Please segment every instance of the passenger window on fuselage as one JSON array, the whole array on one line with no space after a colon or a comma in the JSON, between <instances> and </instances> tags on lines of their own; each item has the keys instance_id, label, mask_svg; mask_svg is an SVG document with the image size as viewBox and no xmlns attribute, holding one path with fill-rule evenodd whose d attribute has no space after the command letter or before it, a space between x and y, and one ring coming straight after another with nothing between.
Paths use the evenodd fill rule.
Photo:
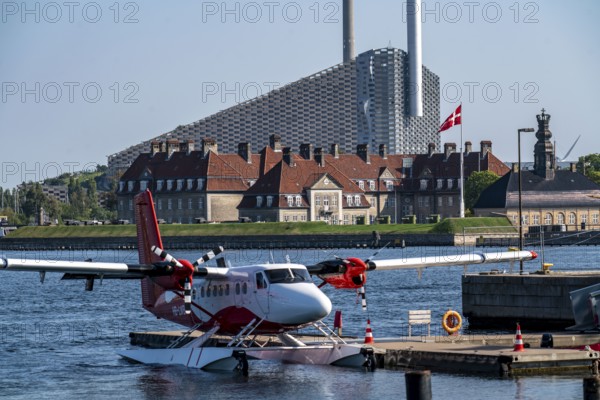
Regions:
<instances>
[{"instance_id":1,"label":"passenger window on fuselage","mask_svg":"<svg viewBox=\"0 0 600 400\"><path fill-rule=\"evenodd\" d=\"M230 292L230 288L229 284L226 284L225 287L225 295L228 296L229 296Z\"/></svg>"},{"instance_id":2,"label":"passenger window on fuselage","mask_svg":"<svg viewBox=\"0 0 600 400\"><path fill-rule=\"evenodd\" d=\"M247 294L247 283L245 282L243 282L242 287L242 292L243 294Z\"/></svg>"},{"instance_id":3,"label":"passenger window on fuselage","mask_svg":"<svg viewBox=\"0 0 600 400\"><path fill-rule=\"evenodd\" d=\"M241 294L240 293L240 283L238 282L237 281L235 290L237 295Z\"/></svg>"},{"instance_id":4,"label":"passenger window on fuselage","mask_svg":"<svg viewBox=\"0 0 600 400\"><path fill-rule=\"evenodd\" d=\"M203 285L200 290L200 293L201 297L205 297L205 289Z\"/></svg>"},{"instance_id":5,"label":"passenger window on fuselage","mask_svg":"<svg viewBox=\"0 0 600 400\"><path fill-rule=\"evenodd\" d=\"M206 292L206 296L209 297L211 296L211 290L210 286L208 286Z\"/></svg>"}]
</instances>

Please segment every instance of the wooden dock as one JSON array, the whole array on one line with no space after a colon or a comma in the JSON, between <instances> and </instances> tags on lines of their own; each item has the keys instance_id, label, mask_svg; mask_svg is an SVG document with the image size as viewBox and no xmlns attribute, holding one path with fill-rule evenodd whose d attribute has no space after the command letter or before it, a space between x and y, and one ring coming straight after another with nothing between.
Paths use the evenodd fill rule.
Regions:
<instances>
[{"instance_id":1,"label":"wooden dock","mask_svg":"<svg viewBox=\"0 0 600 400\"><path fill-rule=\"evenodd\" d=\"M568 373L597 374L600 361L600 352L588 349L579 350L578 347L600 343L600 334L574 334L561 332L552 334L554 348L540 348L542 334L523 334L525 351L513 352L514 335L470 335L448 336L422 336L387 338L375 338L375 342L372 346L379 357L379 364L387 369L427 369L438 371L500 375L535 375ZM178 330L169 332L130 332L131 344L155 348L164 348L184 334ZM258 339L264 343L277 344L276 337L264 336ZM225 337L221 339L217 337L214 345L223 345L228 341ZM362 342L363 339L343 338L349 342ZM196 337L201 333L195 332L190 337ZM315 337L304 337L308 342Z\"/></svg>"}]
</instances>

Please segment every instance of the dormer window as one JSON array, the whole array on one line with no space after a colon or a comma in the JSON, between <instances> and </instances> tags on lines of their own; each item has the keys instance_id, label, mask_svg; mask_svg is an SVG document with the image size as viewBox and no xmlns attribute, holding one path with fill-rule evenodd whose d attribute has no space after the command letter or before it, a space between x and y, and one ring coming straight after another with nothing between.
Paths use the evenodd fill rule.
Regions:
<instances>
[{"instance_id":1,"label":"dormer window","mask_svg":"<svg viewBox=\"0 0 600 400\"><path fill-rule=\"evenodd\" d=\"M375 187L375 181L371 180L369 182L369 189L370 191L374 191L376 190Z\"/></svg>"},{"instance_id":2,"label":"dormer window","mask_svg":"<svg viewBox=\"0 0 600 400\"><path fill-rule=\"evenodd\" d=\"M169 191L173 189L173 182L174 184L173 180L167 180L167 190Z\"/></svg>"},{"instance_id":3,"label":"dormer window","mask_svg":"<svg viewBox=\"0 0 600 400\"><path fill-rule=\"evenodd\" d=\"M443 179L437 179L437 182L436 189L442 189L443 185Z\"/></svg>"},{"instance_id":4,"label":"dormer window","mask_svg":"<svg viewBox=\"0 0 600 400\"><path fill-rule=\"evenodd\" d=\"M198 179L197 180L197 190L201 191L204 187L205 180L204 178L200 178Z\"/></svg>"},{"instance_id":5,"label":"dormer window","mask_svg":"<svg viewBox=\"0 0 600 400\"><path fill-rule=\"evenodd\" d=\"M287 199L288 207L292 207L293 205L293 196L287 196Z\"/></svg>"},{"instance_id":6,"label":"dormer window","mask_svg":"<svg viewBox=\"0 0 600 400\"><path fill-rule=\"evenodd\" d=\"M178 179L177 182L177 191L181 191L183 188L184 179Z\"/></svg>"},{"instance_id":7,"label":"dormer window","mask_svg":"<svg viewBox=\"0 0 600 400\"><path fill-rule=\"evenodd\" d=\"M157 191L161 191L163 190L164 182L163 180L157 180L156 185L156 189Z\"/></svg>"},{"instance_id":8,"label":"dormer window","mask_svg":"<svg viewBox=\"0 0 600 400\"><path fill-rule=\"evenodd\" d=\"M141 191L145 191L147 189L148 185L148 181L140 181L140 189Z\"/></svg>"},{"instance_id":9,"label":"dormer window","mask_svg":"<svg viewBox=\"0 0 600 400\"><path fill-rule=\"evenodd\" d=\"M425 179L421 179L420 182L420 190L426 190L427 188L427 180Z\"/></svg>"},{"instance_id":10,"label":"dormer window","mask_svg":"<svg viewBox=\"0 0 600 400\"><path fill-rule=\"evenodd\" d=\"M124 181L119 181L119 190L120 192L124 191L125 183Z\"/></svg>"},{"instance_id":11,"label":"dormer window","mask_svg":"<svg viewBox=\"0 0 600 400\"><path fill-rule=\"evenodd\" d=\"M388 180L386 181L385 182L385 183L387 191L393 191L393 182L389 180Z\"/></svg>"},{"instance_id":12,"label":"dormer window","mask_svg":"<svg viewBox=\"0 0 600 400\"><path fill-rule=\"evenodd\" d=\"M263 197L261 196L257 196L256 201L256 206L258 207L262 207Z\"/></svg>"},{"instance_id":13,"label":"dormer window","mask_svg":"<svg viewBox=\"0 0 600 400\"><path fill-rule=\"evenodd\" d=\"M303 206L302 205L302 197L298 195L295 198L295 202L297 207Z\"/></svg>"},{"instance_id":14,"label":"dormer window","mask_svg":"<svg viewBox=\"0 0 600 400\"><path fill-rule=\"evenodd\" d=\"M452 189L453 187L453 179L447 179L447 185L448 189Z\"/></svg>"},{"instance_id":15,"label":"dormer window","mask_svg":"<svg viewBox=\"0 0 600 400\"><path fill-rule=\"evenodd\" d=\"M346 196L347 204L347 205L351 207L352 205L353 207L353 196L349 195Z\"/></svg>"},{"instance_id":16,"label":"dormer window","mask_svg":"<svg viewBox=\"0 0 600 400\"><path fill-rule=\"evenodd\" d=\"M361 204L361 202L360 195L355 195L354 198L354 202L356 206L360 206Z\"/></svg>"},{"instance_id":17,"label":"dormer window","mask_svg":"<svg viewBox=\"0 0 600 400\"><path fill-rule=\"evenodd\" d=\"M361 190L364 190L365 188L365 186L364 181L360 180L359 182L358 180L358 185Z\"/></svg>"},{"instance_id":18,"label":"dormer window","mask_svg":"<svg viewBox=\"0 0 600 400\"><path fill-rule=\"evenodd\" d=\"M187 190L191 190L193 186L194 182L194 180L192 179L187 179Z\"/></svg>"},{"instance_id":19,"label":"dormer window","mask_svg":"<svg viewBox=\"0 0 600 400\"><path fill-rule=\"evenodd\" d=\"M135 182L136 181L128 181L128 190L129 192L133 191L134 186Z\"/></svg>"},{"instance_id":20,"label":"dormer window","mask_svg":"<svg viewBox=\"0 0 600 400\"><path fill-rule=\"evenodd\" d=\"M266 206L268 207L272 207L273 200L273 196L267 196Z\"/></svg>"}]
</instances>

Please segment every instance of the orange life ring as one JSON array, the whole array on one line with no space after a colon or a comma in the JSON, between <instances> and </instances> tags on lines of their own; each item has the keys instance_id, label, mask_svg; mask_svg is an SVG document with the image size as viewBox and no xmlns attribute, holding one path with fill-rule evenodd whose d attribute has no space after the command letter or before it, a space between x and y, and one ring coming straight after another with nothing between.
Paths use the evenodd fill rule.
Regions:
<instances>
[{"instance_id":1,"label":"orange life ring","mask_svg":"<svg viewBox=\"0 0 600 400\"><path fill-rule=\"evenodd\" d=\"M450 335L457 332L461 328L462 324L462 319L459 313L455 311L449 310L443 315L442 321L442 326L445 331Z\"/></svg>"}]
</instances>

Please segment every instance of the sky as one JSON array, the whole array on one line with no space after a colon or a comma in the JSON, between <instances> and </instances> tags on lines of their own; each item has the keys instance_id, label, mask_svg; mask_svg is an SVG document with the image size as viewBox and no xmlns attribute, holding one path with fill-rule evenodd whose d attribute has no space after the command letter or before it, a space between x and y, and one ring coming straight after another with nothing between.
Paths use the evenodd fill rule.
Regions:
<instances>
[{"instance_id":1,"label":"sky","mask_svg":"<svg viewBox=\"0 0 600 400\"><path fill-rule=\"evenodd\" d=\"M342 1L203 1L181 0L176 2L152 1L112 1L0 2L0 187L11 188L23 181L37 181L66 172L94 169L97 164L106 165L109 155L263 93L342 62ZM504 162L517 161L517 129L537 128L536 115L544 108L552 117L550 127L561 159L578 136L582 135L568 159L600 151L600 136L594 114L600 110L600 45L600 2L595 0L493 1L423 1L423 64L440 77L442 121L462 102L463 106L463 141L470 140L478 151L480 140L492 140L494 153ZM406 50L405 2L397 0L355 0L355 33L357 53L390 45ZM522 133L522 160L532 162L535 134ZM459 127L442 133L442 142L460 142Z\"/></svg>"}]
</instances>

